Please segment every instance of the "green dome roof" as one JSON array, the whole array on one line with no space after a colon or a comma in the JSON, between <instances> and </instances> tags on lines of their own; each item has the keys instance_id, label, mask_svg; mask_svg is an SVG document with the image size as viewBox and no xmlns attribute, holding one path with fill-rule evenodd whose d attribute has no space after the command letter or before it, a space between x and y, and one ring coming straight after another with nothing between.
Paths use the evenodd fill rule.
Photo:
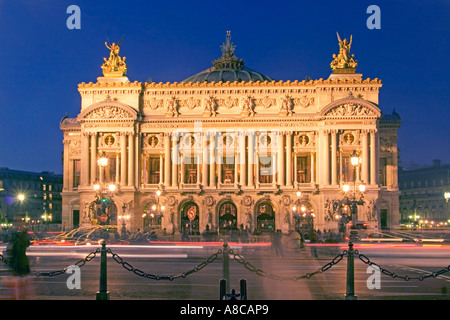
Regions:
<instances>
[{"instance_id":1,"label":"green dome roof","mask_svg":"<svg viewBox=\"0 0 450 320\"><path fill-rule=\"evenodd\" d=\"M235 47L231 42L231 38L230 31L227 32L226 42L221 46L222 56L219 58L213 61L213 67L192 76L182 81L185 82L216 82L223 81L221 82L248 81L273 81L273 79L263 74L244 66L244 60L237 58L234 53Z\"/></svg>"}]
</instances>

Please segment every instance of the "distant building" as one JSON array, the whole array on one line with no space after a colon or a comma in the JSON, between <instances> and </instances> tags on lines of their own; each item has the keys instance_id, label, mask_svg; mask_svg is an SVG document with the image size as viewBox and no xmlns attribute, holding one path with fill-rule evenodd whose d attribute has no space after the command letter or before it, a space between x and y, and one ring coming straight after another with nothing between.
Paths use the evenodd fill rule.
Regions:
<instances>
[{"instance_id":1,"label":"distant building","mask_svg":"<svg viewBox=\"0 0 450 320\"><path fill-rule=\"evenodd\" d=\"M421 166L414 164L403 164L399 166L399 188L401 192L400 197L400 208L401 222L406 223L413 221L428 220L430 224L434 220L434 224L445 223L450 219L449 206L444 197L444 193L450 191L450 165L441 165L441 160L434 160L432 166ZM414 218L415 214L418 218Z\"/></svg>"},{"instance_id":2,"label":"distant building","mask_svg":"<svg viewBox=\"0 0 450 320\"><path fill-rule=\"evenodd\" d=\"M47 223L61 223L61 195L63 180L62 174L55 174L51 172L40 172L42 173L13 170L6 168L0 168L0 180L4 184L0 191L0 224L5 225L13 222L16 217L21 217L28 223L30 227L33 227ZM19 200L19 195L23 195L23 200Z\"/></svg>"}]
</instances>

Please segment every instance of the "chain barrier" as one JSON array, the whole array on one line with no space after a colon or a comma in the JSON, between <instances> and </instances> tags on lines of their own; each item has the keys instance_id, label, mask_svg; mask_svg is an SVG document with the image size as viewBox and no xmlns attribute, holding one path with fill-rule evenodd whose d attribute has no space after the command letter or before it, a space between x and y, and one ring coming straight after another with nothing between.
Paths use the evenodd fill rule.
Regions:
<instances>
[{"instance_id":1,"label":"chain barrier","mask_svg":"<svg viewBox=\"0 0 450 320\"><path fill-rule=\"evenodd\" d=\"M402 279L406 281L415 280L423 281L424 279L431 278L431 277L435 278L441 275L450 271L450 265L438 271L430 273L421 274L417 276L399 275L395 273L381 267L377 264L371 261L366 255L362 254L360 254L356 249L355 251L355 257L358 257L361 261L367 265L371 266L375 266L384 274L393 278L398 278Z\"/></svg>"},{"instance_id":2,"label":"chain barrier","mask_svg":"<svg viewBox=\"0 0 450 320\"><path fill-rule=\"evenodd\" d=\"M80 268L84 266L87 262L89 262L96 257L97 253L101 252L101 248L97 248L96 250L90 253L84 258L75 263L74 265L80 267ZM52 277L67 273L67 267L65 268L60 270L48 272L39 272L35 273L35 276L39 277L40 276L45 276Z\"/></svg>"},{"instance_id":3,"label":"chain barrier","mask_svg":"<svg viewBox=\"0 0 450 320\"><path fill-rule=\"evenodd\" d=\"M111 249L107 249L107 252L111 254L114 261L121 265L128 271L132 272L137 275L142 277L151 279L156 280L167 280L172 281L179 278L185 278L189 275L193 273L197 272L201 270L216 260L219 254L222 254L222 249L220 249L191 270L175 275L164 276L148 273L145 272L139 269L135 268L127 262L126 262L117 254L112 252Z\"/></svg>"},{"instance_id":4,"label":"chain barrier","mask_svg":"<svg viewBox=\"0 0 450 320\"><path fill-rule=\"evenodd\" d=\"M281 281L297 281L301 279L308 279L314 276L319 273L322 273L328 270L332 267L340 262L344 257L348 255L347 249L341 253L335 256L332 261L324 265L320 268L313 272L298 276L290 277L284 277L271 274L266 272L261 269L256 268L254 265L244 259L240 254L236 253L231 249L229 251L233 256L234 260L245 267L249 271L254 273L259 276Z\"/></svg>"},{"instance_id":5,"label":"chain barrier","mask_svg":"<svg viewBox=\"0 0 450 320\"><path fill-rule=\"evenodd\" d=\"M348 251L346 250L338 254L328 263L314 271L303 275L293 276L281 276L268 273L263 270L258 268L251 263L246 261L244 257L230 248L228 251L233 257L236 262L242 265L249 271L259 276L280 281L297 281L301 279L309 279L317 274L322 273L330 269L339 263L343 258L348 256ZM107 253L111 254L114 261L121 265L125 269L141 277L156 280L167 280L171 281L180 278L184 278L201 270L216 260L223 252L222 248L195 267L185 272L175 275L164 276L145 272L132 266L132 265L122 259L118 254L113 252L108 247ZM428 278L435 278L450 271L450 265L434 272L421 274L417 276L401 275L383 268L379 265L369 259L366 255L362 254L356 249L353 254L355 258L358 257L365 265L377 267L383 274L392 278L398 278L406 281L415 280L423 281ZM101 252L100 247L91 252L84 258L74 264L80 268L95 258L97 254ZM47 276L52 277L67 273L67 267L59 270L48 272L36 272L34 276ZM11 267L9 261L0 253L0 261Z\"/></svg>"}]
</instances>

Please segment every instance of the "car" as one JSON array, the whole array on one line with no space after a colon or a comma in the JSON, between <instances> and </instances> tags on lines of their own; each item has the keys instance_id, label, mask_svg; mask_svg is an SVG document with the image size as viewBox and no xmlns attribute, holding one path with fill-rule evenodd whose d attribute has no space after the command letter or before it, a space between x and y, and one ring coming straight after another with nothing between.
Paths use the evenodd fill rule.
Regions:
<instances>
[{"instance_id":1,"label":"car","mask_svg":"<svg viewBox=\"0 0 450 320\"><path fill-rule=\"evenodd\" d=\"M370 225L371 224L361 221L357 221L355 224L355 229L361 230L364 229L364 230L368 228ZM349 222L348 225L349 228L352 228L352 222Z\"/></svg>"},{"instance_id":2,"label":"car","mask_svg":"<svg viewBox=\"0 0 450 320\"><path fill-rule=\"evenodd\" d=\"M371 233L365 238L361 239L361 241L374 242L402 242L403 240L403 238L395 237L389 234L376 232L377 233Z\"/></svg>"}]
</instances>

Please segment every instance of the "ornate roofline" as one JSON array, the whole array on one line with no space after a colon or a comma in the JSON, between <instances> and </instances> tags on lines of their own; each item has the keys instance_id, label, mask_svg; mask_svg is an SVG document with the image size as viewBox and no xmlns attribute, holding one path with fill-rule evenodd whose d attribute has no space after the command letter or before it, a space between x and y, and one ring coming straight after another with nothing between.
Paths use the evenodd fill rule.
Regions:
<instances>
[{"instance_id":1,"label":"ornate roofline","mask_svg":"<svg viewBox=\"0 0 450 320\"><path fill-rule=\"evenodd\" d=\"M324 85L359 84L363 84L382 85L381 80L377 78L371 79L370 78L364 79L346 78L325 79L321 78L316 80L289 81L291 80L283 81L284 80L276 81L252 81L244 82L246 81L238 82L237 81L231 82L194 82L196 83L188 82L162 82L156 83L154 82L150 83L134 81L136 82L116 83L101 83L99 82L95 83L91 82L78 84L78 89L99 88L111 88L128 87L148 89L151 88L182 88L221 87L283 87L306 86L311 87Z\"/></svg>"}]
</instances>

